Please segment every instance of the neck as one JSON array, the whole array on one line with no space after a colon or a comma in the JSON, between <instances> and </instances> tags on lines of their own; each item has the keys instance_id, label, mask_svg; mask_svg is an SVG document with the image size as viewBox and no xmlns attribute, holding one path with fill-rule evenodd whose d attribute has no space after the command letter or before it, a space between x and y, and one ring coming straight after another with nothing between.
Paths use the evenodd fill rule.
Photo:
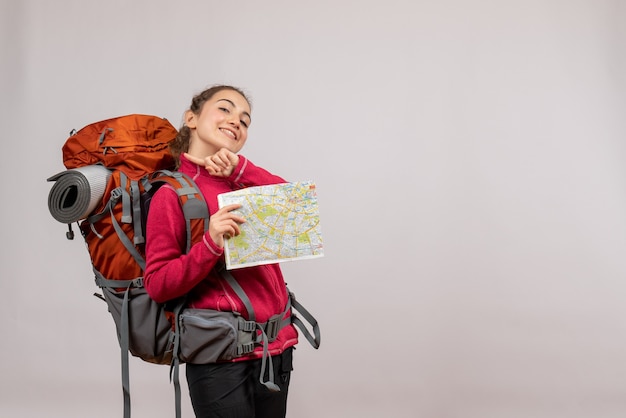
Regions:
<instances>
[{"instance_id":1,"label":"neck","mask_svg":"<svg viewBox=\"0 0 626 418\"><path fill-rule=\"evenodd\" d=\"M195 157L200 158L204 158L211 155L215 154L218 150L208 144L201 142L192 140L189 145L187 153Z\"/></svg>"}]
</instances>

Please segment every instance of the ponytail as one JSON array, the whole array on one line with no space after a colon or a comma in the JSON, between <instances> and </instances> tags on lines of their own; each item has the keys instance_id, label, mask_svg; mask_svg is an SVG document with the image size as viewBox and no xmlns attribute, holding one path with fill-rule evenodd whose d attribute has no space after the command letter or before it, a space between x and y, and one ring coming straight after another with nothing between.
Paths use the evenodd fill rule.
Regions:
<instances>
[{"instance_id":1,"label":"ponytail","mask_svg":"<svg viewBox=\"0 0 626 418\"><path fill-rule=\"evenodd\" d=\"M180 166L180 156L184 153L188 151L190 140L191 135L191 131L189 127L184 124L179 130L177 135L173 141L169 145L170 151L176 162L175 167L177 170Z\"/></svg>"}]
</instances>

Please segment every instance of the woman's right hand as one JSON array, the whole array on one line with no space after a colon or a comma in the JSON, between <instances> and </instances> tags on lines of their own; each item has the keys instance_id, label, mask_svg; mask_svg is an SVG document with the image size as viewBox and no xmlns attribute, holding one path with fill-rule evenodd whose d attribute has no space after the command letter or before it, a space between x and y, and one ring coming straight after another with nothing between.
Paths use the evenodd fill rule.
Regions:
<instances>
[{"instance_id":1,"label":"woman's right hand","mask_svg":"<svg viewBox=\"0 0 626 418\"><path fill-rule=\"evenodd\" d=\"M212 155L201 158L192 155L188 153L184 153L184 156L190 161L205 168L210 175L220 177L228 177L233 173L239 162L239 156L235 153L226 148L221 148L219 151Z\"/></svg>"},{"instance_id":2,"label":"woman's right hand","mask_svg":"<svg viewBox=\"0 0 626 418\"><path fill-rule=\"evenodd\" d=\"M231 204L220 209L210 216L208 233L215 244L222 248L224 247L224 240L228 238L236 236L240 234L240 229L239 225L245 222L245 218L231 211L241 208L241 204Z\"/></svg>"}]
</instances>

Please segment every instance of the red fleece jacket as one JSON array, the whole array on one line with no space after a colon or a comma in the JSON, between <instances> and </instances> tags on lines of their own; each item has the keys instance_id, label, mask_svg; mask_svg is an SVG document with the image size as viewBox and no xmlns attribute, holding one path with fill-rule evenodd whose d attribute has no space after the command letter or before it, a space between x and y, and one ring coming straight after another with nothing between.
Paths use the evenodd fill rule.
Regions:
<instances>
[{"instance_id":1,"label":"red fleece jacket","mask_svg":"<svg viewBox=\"0 0 626 418\"><path fill-rule=\"evenodd\" d=\"M222 277L212 269L218 261L223 261L223 249L215 245L207 230L201 242L195 243L187 254L183 253L186 246L186 228L182 210L175 192L171 187L164 186L157 191L151 202L147 223L145 287L149 295L157 302L164 302L188 294L189 307L239 312L248 316L243 303ZM236 269L231 272L250 299L258 322L265 322L272 316L284 312L288 298L285 282L278 264L272 264ZM211 215L218 210L217 195L246 187L282 183L286 181L280 178L253 164L243 156L239 156L239 164L229 178L213 177L203 168L181 156L180 171L192 176L205 198ZM289 325L281 330L276 340L269 345L270 355L276 355L297 343L298 335L294 325ZM262 354L262 347L258 347L255 352L236 360L260 358Z\"/></svg>"}]
</instances>

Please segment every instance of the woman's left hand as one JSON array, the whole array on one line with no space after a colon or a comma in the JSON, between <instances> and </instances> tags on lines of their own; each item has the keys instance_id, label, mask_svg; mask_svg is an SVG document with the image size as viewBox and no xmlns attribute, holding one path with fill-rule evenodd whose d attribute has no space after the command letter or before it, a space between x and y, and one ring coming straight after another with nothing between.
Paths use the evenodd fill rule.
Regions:
<instances>
[{"instance_id":1,"label":"woman's left hand","mask_svg":"<svg viewBox=\"0 0 626 418\"><path fill-rule=\"evenodd\" d=\"M190 161L200 166L204 166L210 175L220 177L229 177L233 172L239 162L239 156L226 148L223 148L214 154L206 157L204 159L193 156L184 152L184 156Z\"/></svg>"}]
</instances>

